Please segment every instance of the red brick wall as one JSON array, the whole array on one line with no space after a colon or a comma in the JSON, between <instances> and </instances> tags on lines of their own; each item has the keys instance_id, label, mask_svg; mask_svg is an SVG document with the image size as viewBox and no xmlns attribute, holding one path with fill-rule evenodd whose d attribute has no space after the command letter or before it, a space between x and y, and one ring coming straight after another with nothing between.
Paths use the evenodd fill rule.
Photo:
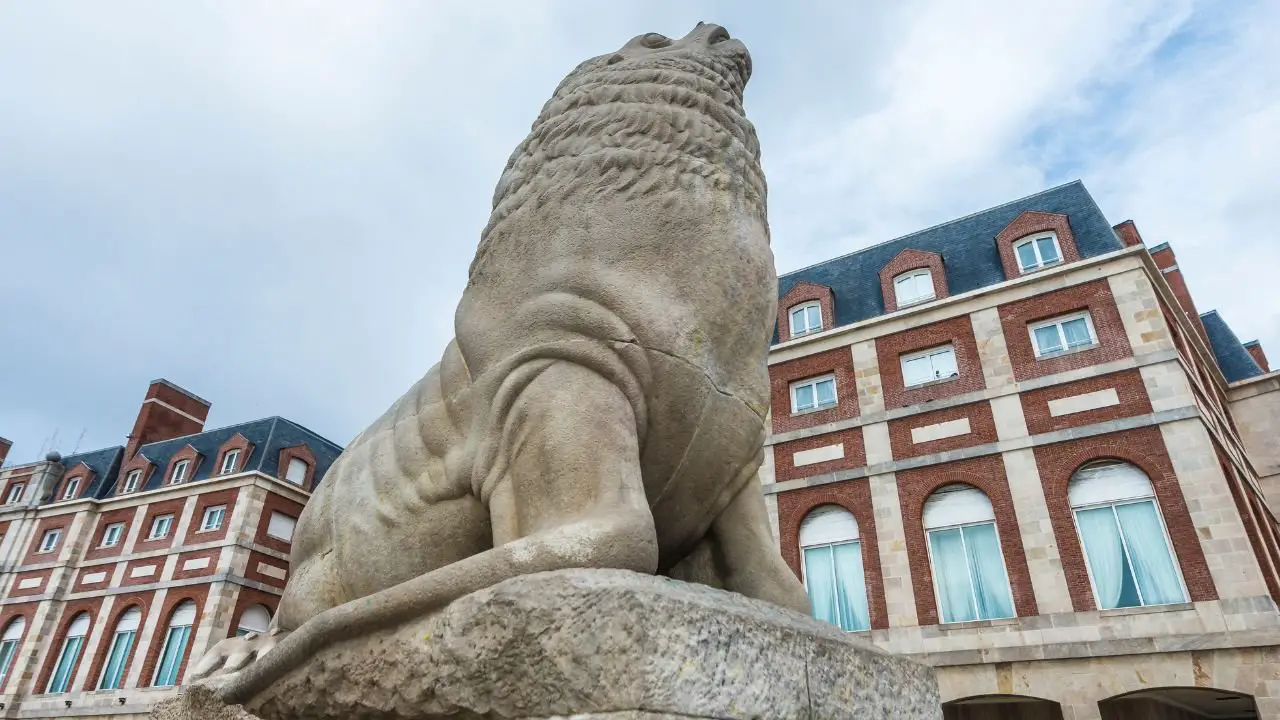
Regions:
<instances>
[{"instance_id":1,"label":"red brick wall","mask_svg":"<svg viewBox=\"0 0 1280 720\"><path fill-rule=\"evenodd\" d=\"M777 323L779 342L785 342L791 339L790 316L790 310L801 304L812 301L819 301L821 309L823 330L829 329L834 326L834 298L830 288L805 281L800 281L785 295L779 301Z\"/></svg>"},{"instance_id":2,"label":"red brick wall","mask_svg":"<svg viewBox=\"0 0 1280 720\"><path fill-rule=\"evenodd\" d=\"M909 271L919 269L929 269L934 289L934 300L950 296L941 255L909 248L904 250L884 267L879 274L886 314L894 312L898 309L894 280L897 276Z\"/></svg>"},{"instance_id":3,"label":"red brick wall","mask_svg":"<svg viewBox=\"0 0 1280 720\"><path fill-rule=\"evenodd\" d=\"M1256 343L1245 346L1247 350L1265 374L1271 371L1269 366L1269 362L1261 345Z\"/></svg>"},{"instance_id":4,"label":"red brick wall","mask_svg":"<svg viewBox=\"0 0 1280 720\"><path fill-rule=\"evenodd\" d=\"M1082 612L1096 610L1088 574L1067 493L1068 485L1072 475L1082 465L1096 460L1115 459L1131 463L1143 470L1151 481L1186 585L1192 601L1217 600L1216 590L1209 572L1198 537L1158 427L1146 427L1101 436L1037 447L1034 451L1074 610Z\"/></svg>"},{"instance_id":5,"label":"red brick wall","mask_svg":"<svg viewBox=\"0 0 1280 720\"><path fill-rule=\"evenodd\" d=\"M56 560L68 539L67 534L73 518L74 514L63 514L45 518L40 520L33 535L23 562L24 565L52 562ZM62 533L55 547L49 553L38 553L44 534L51 529L60 529Z\"/></svg>"},{"instance_id":6,"label":"red brick wall","mask_svg":"<svg viewBox=\"0 0 1280 720\"><path fill-rule=\"evenodd\" d=\"M1029 431L1032 435L1152 413L1152 406L1140 373L1135 369L1020 393L1020 398ZM1119 401L1118 405L1052 417L1047 404L1052 400L1104 390L1115 388Z\"/></svg>"},{"instance_id":7,"label":"red brick wall","mask_svg":"<svg viewBox=\"0 0 1280 720\"><path fill-rule=\"evenodd\" d=\"M239 492L238 487L211 493L205 493L198 496L194 513L188 526L184 543L189 544L204 543L222 540L226 537ZM225 513L222 525L218 530L208 531L201 531L205 510L220 505L225 506Z\"/></svg>"},{"instance_id":8,"label":"red brick wall","mask_svg":"<svg viewBox=\"0 0 1280 720\"><path fill-rule=\"evenodd\" d=\"M1113 227L1113 228L1125 246L1133 246L1143 244L1141 236L1132 220L1127 220Z\"/></svg>"},{"instance_id":9,"label":"red brick wall","mask_svg":"<svg viewBox=\"0 0 1280 720\"><path fill-rule=\"evenodd\" d=\"M25 626L12 659L10 671L0 684L0 693L11 693L17 690L15 675L13 671L16 667L19 659L23 654L25 641L29 638L37 609L39 608L39 603L11 604L0 606L0 633L7 629L10 623L20 617L24 620Z\"/></svg>"},{"instance_id":10,"label":"red brick wall","mask_svg":"<svg viewBox=\"0 0 1280 720\"><path fill-rule=\"evenodd\" d=\"M136 507L128 507L106 512L99 516L88 547L83 556L84 561L88 561L117 556L122 553L126 542L132 521L136 513ZM125 523L120 540L114 547L101 547L102 540L107 526L114 523Z\"/></svg>"},{"instance_id":11,"label":"red brick wall","mask_svg":"<svg viewBox=\"0 0 1280 720\"><path fill-rule=\"evenodd\" d=\"M16 475L9 478L6 482L3 489L3 493L0 497L0 503L6 503L12 487L17 484L29 485L33 476L30 472L26 474Z\"/></svg>"},{"instance_id":12,"label":"red brick wall","mask_svg":"<svg viewBox=\"0 0 1280 720\"><path fill-rule=\"evenodd\" d=\"M968 316L961 316L876 338L876 350L886 409L894 409L927 402L984 389L985 383L978 355L971 322ZM958 374L957 378L910 388L904 386L901 362L902 355L949 344L954 345Z\"/></svg>"},{"instance_id":13,"label":"red brick wall","mask_svg":"<svg viewBox=\"0 0 1280 720\"><path fill-rule=\"evenodd\" d=\"M62 501L68 485L73 479L78 480L77 489L72 499L81 497L93 479L94 473L87 465L81 463L65 473L55 487L53 501Z\"/></svg>"},{"instance_id":14,"label":"red brick wall","mask_svg":"<svg viewBox=\"0 0 1280 720\"><path fill-rule=\"evenodd\" d=\"M244 575L247 579L274 587L283 588L287 582L290 565L289 561L279 559L257 551L250 551ZM286 578L277 578L258 571L259 562L286 570Z\"/></svg>"},{"instance_id":15,"label":"red brick wall","mask_svg":"<svg viewBox=\"0 0 1280 720\"><path fill-rule=\"evenodd\" d=\"M9 597L33 596L44 594L49 591L48 583L53 571L52 569L18 573L13 576L8 594ZM38 586L24 589L20 587L22 581L35 578L40 578L44 581Z\"/></svg>"},{"instance_id":16,"label":"red brick wall","mask_svg":"<svg viewBox=\"0 0 1280 720\"><path fill-rule=\"evenodd\" d=\"M111 580L118 564L111 563L82 567L77 572L73 587L75 592L83 592L107 589L111 584ZM90 584L85 582L85 576L96 573L105 573L105 579Z\"/></svg>"},{"instance_id":17,"label":"red brick wall","mask_svg":"<svg viewBox=\"0 0 1280 720\"><path fill-rule=\"evenodd\" d=\"M773 430L775 434L812 427L857 416L859 411L851 352L847 346L770 366L772 413ZM790 386L793 382L821 376L834 373L836 381L837 404L834 408L799 414L792 414Z\"/></svg>"},{"instance_id":18,"label":"red brick wall","mask_svg":"<svg viewBox=\"0 0 1280 720\"><path fill-rule=\"evenodd\" d=\"M888 425L892 450L894 459L903 459L996 442L997 435L990 403L985 401L918 414L890 421ZM970 425L970 433L918 443L912 442L912 429L950 421L957 420L968 417Z\"/></svg>"},{"instance_id":19,"label":"red brick wall","mask_svg":"<svg viewBox=\"0 0 1280 720\"><path fill-rule=\"evenodd\" d=\"M170 500L149 504L134 548L134 553L140 553L170 548L174 543L186 498L175 498ZM172 525L167 536L154 540L147 540L155 519L163 515L173 515Z\"/></svg>"},{"instance_id":20,"label":"red brick wall","mask_svg":"<svg viewBox=\"0 0 1280 720\"><path fill-rule=\"evenodd\" d=\"M1021 381L1130 357L1133 353L1108 283L1104 279L1074 286L999 306L999 311L1009 356L1017 380ZM1041 359L1036 358L1028 328L1031 323L1085 310L1090 313L1099 344L1089 349Z\"/></svg>"},{"instance_id":21,"label":"red brick wall","mask_svg":"<svg viewBox=\"0 0 1280 720\"><path fill-rule=\"evenodd\" d=\"M185 672L195 640L196 632L203 619L203 612L211 585L192 585L171 589L159 611L159 619L138 682L138 687L152 687L155 671L169 628L169 623L176 606L186 600L195 601L197 608L196 617L178 673L179 683L183 682Z\"/></svg>"},{"instance_id":22,"label":"red brick wall","mask_svg":"<svg viewBox=\"0 0 1280 720\"><path fill-rule=\"evenodd\" d=\"M174 570L173 579L178 580L214 574L217 570L222 548L211 548L205 550L183 553L178 556ZM202 559L200 558L209 558L209 564L203 568L183 569L185 561Z\"/></svg>"},{"instance_id":23,"label":"red brick wall","mask_svg":"<svg viewBox=\"0 0 1280 720\"><path fill-rule=\"evenodd\" d=\"M279 552L288 553L292 544L270 536L267 532L272 512L279 512L297 519L303 510L303 505L288 498L274 493L267 492L256 532L254 542Z\"/></svg>"},{"instance_id":24,"label":"red brick wall","mask_svg":"<svg viewBox=\"0 0 1280 720\"><path fill-rule=\"evenodd\" d=\"M846 430L778 444L774 446L775 474L778 481L790 480L805 477L811 477L841 470L848 470L862 467L866 464L862 432L859 427ZM836 444L843 443L845 456L841 459L796 467L793 461L793 455L798 452Z\"/></svg>"},{"instance_id":25,"label":"red brick wall","mask_svg":"<svg viewBox=\"0 0 1280 720\"><path fill-rule=\"evenodd\" d=\"M214 475L222 475L222 468L225 461L225 455L232 450L239 450L240 452L234 468L228 474L245 471L243 470L249 466L254 447L243 434L237 433L233 437L226 441L219 449L215 457L215 463L211 470Z\"/></svg>"},{"instance_id":26,"label":"red brick wall","mask_svg":"<svg viewBox=\"0 0 1280 720\"><path fill-rule=\"evenodd\" d=\"M90 650L86 646L99 620L99 613L104 597L100 597L71 601L65 604L58 620L57 628L41 669L35 687L35 693L44 693L58 661L71 623L81 613L88 613L90 622L81 651L73 667L67 691L72 692L84 689L75 683L75 676Z\"/></svg>"},{"instance_id":27,"label":"red brick wall","mask_svg":"<svg viewBox=\"0 0 1280 720\"><path fill-rule=\"evenodd\" d=\"M859 530L871 627L875 629L889 628L882 572L879 557L874 513L870 495L869 483L865 478L790 491L778 494L779 530L782 555L798 578L802 577L799 543L799 527L805 516L817 506L829 504L841 506L854 515Z\"/></svg>"},{"instance_id":28,"label":"red brick wall","mask_svg":"<svg viewBox=\"0 0 1280 720\"><path fill-rule=\"evenodd\" d=\"M165 470L164 481L165 485L173 483L173 473L177 464L184 460L188 461L188 468L183 482L190 482L196 475L204 458L189 444L172 456Z\"/></svg>"},{"instance_id":29,"label":"red brick wall","mask_svg":"<svg viewBox=\"0 0 1280 720\"><path fill-rule=\"evenodd\" d=\"M1031 211L1027 211L1014 220L996 236L997 247L1007 279L1019 277L1022 273L1013 248L1014 243L1030 235L1048 231L1056 232L1062 256L1063 263L1078 261L1080 257L1067 215Z\"/></svg>"},{"instance_id":30,"label":"red brick wall","mask_svg":"<svg viewBox=\"0 0 1280 720\"><path fill-rule=\"evenodd\" d=\"M127 610L137 607L141 613L140 625L124 665L122 677L127 678L142 640L141 632L145 625L154 596L154 592L145 592L120 595L116 596L112 614L108 618L102 635L93 654L85 690L97 689L114 637L117 624Z\"/></svg>"},{"instance_id":31,"label":"red brick wall","mask_svg":"<svg viewBox=\"0 0 1280 720\"><path fill-rule=\"evenodd\" d=\"M141 445L187 435L201 431L210 406L187 393L165 383L157 381L150 384L138 414L126 448L125 461L131 460Z\"/></svg>"},{"instance_id":32,"label":"red brick wall","mask_svg":"<svg viewBox=\"0 0 1280 720\"><path fill-rule=\"evenodd\" d=\"M120 585L125 586L133 586L157 583L162 579L167 556L162 555L143 559L128 561ZM137 567L154 566L155 570L152 574L135 577L131 575Z\"/></svg>"},{"instance_id":33,"label":"red brick wall","mask_svg":"<svg viewBox=\"0 0 1280 720\"><path fill-rule=\"evenodd\" d=\"M262 591L254 588L241 587L237 599L232 615L232 620L228 628L227 637L233 637L239 626L241 617L247 608L253 605L262 605L266 607L274 619L280 600L280 596Z\"/></svg>"},{"instance_id":34,"label":"red brick wall","mask_svg":"<svg viewBox=\"0 0 1280 720\"><path fill-rule=\"evenodd\" d=\"M992 455L942 465L898 472L896 478L906 537L906 542L919 621L921 626L938 624L939 616L922 517L924 503L935 490L951 483L965 483L985 492L992 503L1016 614L1022 617L1035 616L1038 612L1017 519L1000 455Z\"/></svg>"},{"instance_id":35,"label":"red brick wall","mask_svg":"<svg viewBox=\"0 0 1280 720\"><path fill-rule=\"evenodd\" d=\"M301 485L304 489L311 490L314 484L314 476L317 462L314 454L307 445L303 444L282 449L279 454L277 477L285 481L287 469L291 459L298 458L305 462L307 466L306 474Z\"/></svg>"}]
</instances>

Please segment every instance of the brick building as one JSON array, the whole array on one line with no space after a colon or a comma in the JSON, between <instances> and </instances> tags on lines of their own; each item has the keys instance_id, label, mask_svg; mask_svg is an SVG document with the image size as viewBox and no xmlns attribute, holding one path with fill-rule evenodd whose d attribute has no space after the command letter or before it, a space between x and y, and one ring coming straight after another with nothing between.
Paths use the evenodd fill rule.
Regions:
<instances>
[{"instance_id":1,"label":"brick building","mask_svg":"<svg viewBox=\"0 0 1280 720\"><path fill-rule=\"evenodd\" d=\"M1280 718L1280 537L1274 513L1280 498L1280 373L1272 373L1258 343L1241 344L1218 313L1197 310L1170 247L1145 244L1133 222L1110 224L1078 181L780 277L778 336L769 356L773 424L761 477L782 553L808 589L815 613L884 647L937 666L948 718L1169 718Z\"/></svg>"},{"instance_id":2,"label":"brick building","mask_svg":"<svg viewBox=\"0 0 1280 720\"><path fill-rule=\"evenodd\" d=\"M100 717L117 719L140 718L184 681L191 661L221 639L240 633L266 629L289 573L288 557L294 523L311 492L342 448L285 418L274 417L212 430L203 428L210 403L164 380L151 382L126 445L62 457L52 452L41 462L0 467L0 692L0 718ZM0 463L10 445L0 440Z\"/></svg>"}]
</instances>

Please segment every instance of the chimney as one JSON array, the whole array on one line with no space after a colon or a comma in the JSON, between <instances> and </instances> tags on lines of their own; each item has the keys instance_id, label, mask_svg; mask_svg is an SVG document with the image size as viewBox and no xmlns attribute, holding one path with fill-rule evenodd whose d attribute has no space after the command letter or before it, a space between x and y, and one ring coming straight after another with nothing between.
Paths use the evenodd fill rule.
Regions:
<instances>
[{"instance_id":1,"label":"chimney","mask_svg":"<svg viewBox=\"0 0 1280 720\"><path fill-rule=\"evenodd\" d=\"M1149 249L1150 255L1165 278L1182 311L1204 343L1209 346L1209 340L1198 310L1193 301L1188 287L1178 265L1176 256L1168 243L1163 243Z\"/></svg>"},{"instance_id":2,"label":"chimney","mask_svg":"<svg viewBox=\"0 0 1280 720\"><path fill-rule=\"evenodd\" d=\"M1127 247L1144 244L1142 238L1136 227L1136 224L1131 220L1127 220L1113 227L1113 231L1116 232L1123 244Z\"/></svg>"},{"instance_id":3,"label":"chimney","mask_svg":"<svg viewBox=\"0 0 1280 720\"><path fill-rule=\"evenodd\" d=\"M0 467L4 464L7 454L12 446L12 441L0 437Z\"/></svg>"},{"instance_id":4,"label":"chimney","mask_svg":"<svg viewBox=\"0 0 1280 720\"><path fill-rule=\"evenodd\" d=\"M1250 342L1244 343L1244 346L1265 374L1271 372L1267 358L1259 341L1255 340ZM2 458L3 454L0 454L0 458Z\"/></svg>"},{"instance_id":5,"label":"chimney","mask_svg":"<svg viewBox=\"0 0 1280 720\"><path fill-rule=\"evenodd\" d=\"M158 379L151 382L138 414L132 431L128 437L123 463L127 463L135 457L141 445L200 432L203 428L210 406L209 402L163 379Z\"/></svg>"}]
</instances>

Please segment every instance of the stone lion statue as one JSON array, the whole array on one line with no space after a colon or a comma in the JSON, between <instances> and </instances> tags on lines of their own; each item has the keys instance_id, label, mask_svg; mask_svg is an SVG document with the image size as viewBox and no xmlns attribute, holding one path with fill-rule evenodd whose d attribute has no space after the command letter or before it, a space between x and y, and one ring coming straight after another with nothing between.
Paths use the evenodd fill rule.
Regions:
<instances>
[{"instance_id":1,"label":"stone lion statue","mask_svg":"<svg viewBox=\"0 0 1280 720\"><path fill-rule=\"evenodd\" d=\"M194 672L232 703L248 699L328 644L433 612L462 596L520 575L570 568L625 569L709 585L806 612L805 592L776 550L758 483L770 390L765 360L776 314L776 278L766 216L766 189L755 131L743 111L743 91L752 70L748 50L722 27L701 23L680 40L649 32L618 50L583 62L563 80L505 166L455 319L456 336L439 363L350 444L328 473L299 519L293 541L292 574L269 633L221 641L198 664Z\"/></svg>"}]
</instances>

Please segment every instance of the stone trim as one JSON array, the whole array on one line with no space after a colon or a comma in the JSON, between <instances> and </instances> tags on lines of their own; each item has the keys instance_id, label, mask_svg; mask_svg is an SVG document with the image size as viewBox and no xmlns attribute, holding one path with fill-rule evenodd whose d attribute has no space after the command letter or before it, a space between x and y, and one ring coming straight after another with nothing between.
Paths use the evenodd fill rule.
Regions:
<instances>
[{"instance_id":1,"label":"stone trim","mask_svg":"<svg viewBox=\"0 0 1280 720\"><path fill-rule=\"evenodd\" d=\"M934 290L934 297L901 307L909 307L926 302L948 297L949 293L943 259L940 254L908 248L902 251L881 269L879 273L882 294L886 313L893 313L899 309L894 284L895 279L904 273L927 268L930 274Z\"/></svg>"},{"instance_id":2,"label":"stone trim","mask_svg":"<svg viewBox=\"0 0 1280 720\"><path fill-rule=\"evenodd\" d=\"M1013 245L1017 242L1029 236L1045 232L1055 232L1063 260L1051 268L1081 260L1068 215L1035 211L1026 211L1020 215L996 235L995 241L1007 279L1035 273L1037 269L1023 273L1017 260Z\"/></svg>"}]
</instances>

